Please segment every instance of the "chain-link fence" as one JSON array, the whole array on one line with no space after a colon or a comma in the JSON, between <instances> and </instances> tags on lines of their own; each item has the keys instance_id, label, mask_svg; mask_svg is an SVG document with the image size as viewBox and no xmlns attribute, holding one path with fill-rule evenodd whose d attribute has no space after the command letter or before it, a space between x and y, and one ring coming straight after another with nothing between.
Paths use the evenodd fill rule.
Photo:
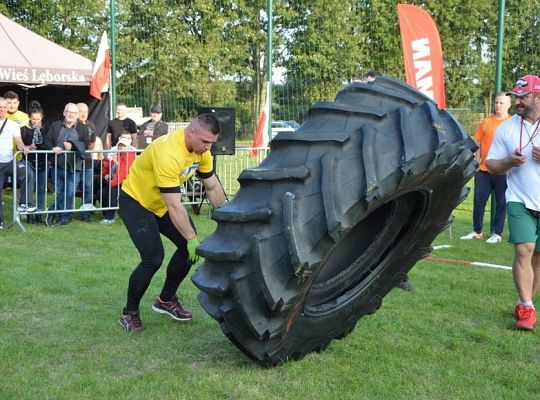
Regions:
<instances>
[{"instance_id":1,"label":"chain-link fence","mask_svg":"<svg viewBox=\"0 0 540 400\"><path fill-rule=\"evenodd\" d=\"M236 129L239 138L250 140L264 101L268 59L266 52L268 1L203 0L175 2L151 0L71 1L49 0L6 0L0 6L0 12L35 32L94 61L100 34L105 30L114 38L118 100L141 108L146 116L152 104L162 104L165 120L176 122L188 120L203 106L233 107L236 112ZM356 74L364 74L373 67L385 74L399 78L404 76L396 8L397 2L388 0L355 1L349 0L273 0L273 9L273 120L301 120L304 113L315 101L333 99L338 90ZM456 115L470 132L479 114L489 113L494 83L497 11L492 1L461 1L449 7L442 1L416 2L430 13L439 28L445 56L445 69L448 106L457 110ZM508 88L518 76L528 72L539 73L540 47L536 45L540 27L540 2L510 2L506 8L503 87ZM114 33L111 29L111 1L115 1Z\"/></svg>"},{"instance_id":2,"label":"chain-link fence","mask_svg":"<svg viewBox=\"0 0 540 400\"><path fill-rule=\"evenodd\" d=\"M396 9L397 0L285 0L263 1L207 0L174 2L151 0L69 1L51 0L6 0L0 6L0 12L12 20L58 44L94 60L102 31L108 31L115 51L118 100L132 107L140 107L147 116L152 104L162 105L164 120L174 123L186 121L195 115L199 107L231 107L235 109L237 139L250 142L264 102L269 58L267 53L268 23L268 5L272 4L273 17L272 42L273 67L272 88L272 119L302 121L304 113L316 101L333 99L338 91L356 75L365 75L370 68L403 80L404 73ZM473 134L479 121L491 112L495 76L497 8L491 0L454 2L451 7L445 2L429 0L410 2L426 8L438 26L444 52L447 99L448 107L469 133ZM540 73L540 48L537 44L540 31L540 2L507 2L506 12L502 86L509 89L516 78L527 73ZM77 101L75 92L64 91L65 101ZM112 1L117 12L111 16ZM113 31L111 24L112 16L115 22Z\"/></svg>"}]
</instances>

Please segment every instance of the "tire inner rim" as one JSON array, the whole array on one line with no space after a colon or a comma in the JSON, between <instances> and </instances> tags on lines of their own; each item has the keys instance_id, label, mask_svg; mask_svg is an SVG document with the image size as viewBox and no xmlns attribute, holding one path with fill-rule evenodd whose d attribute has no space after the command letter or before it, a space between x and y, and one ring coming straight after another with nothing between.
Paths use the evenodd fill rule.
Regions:
<instances>
[{"instance_id":1,"label":"tire inner rim","mask_svg":"<svg viewBox=\"0 0 540 400\"><path fill-rule=\"evenodd\" d=\"M385 282L379 282L380 278L401 249L402 245L407 243L410 237L422 220L428 200L428 196L420 192L410 192L391 200L374 211L350 230L336 245L323 262L315 279L305 299L304 311L310 315L324 314L346 305L367 290L372 290L375 285L384 285Z\"/></svg>"}]
</instances>

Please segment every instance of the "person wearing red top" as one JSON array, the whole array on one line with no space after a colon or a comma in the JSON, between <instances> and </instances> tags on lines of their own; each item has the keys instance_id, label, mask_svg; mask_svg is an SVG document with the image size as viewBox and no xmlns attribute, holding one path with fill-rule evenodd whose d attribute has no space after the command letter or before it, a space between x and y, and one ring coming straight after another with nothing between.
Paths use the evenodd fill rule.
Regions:
<instances>
[{"instance_id":1,"label":"person wearing red top","mask_svg":"<svg viewBox=\"0 0 540 400\"><path fill-rule=\"evenodd\" d=\"M506 182L506 175L494 175L488 172L486 165L486 158L493 141L496 130L500 124L510 117L508 111L511 105L511 100L509 95L505 92L501 92L496 95L495 100L495 114L481 121L475 133L475 139L479 147L479 149L476 155L479 162L479 168L474 177L473 229L469 234L461 237L462 240L479 239L483 239L483 222L486 203L491 193L494 192L495 202L495 209L491 227L491 236L485 241L488 243L496 243L500 242L505 220L506 206L505 193L507 185Z\"/></svg>"},{"instance_id":2,"label":"person wearing red top","mask_svg":"<svg viewBox=\"0 0 540 400\"><path fill-rule=\"evenodd\" d=\"M132 164L136 157L136 149L131 146L131 138L123 136L119 139L117 146L119 153L114 154L113 158L103 160L102 165L102 173L104 182L102 190L101 202L103 207L117 207L118 203L118 197L121 183L124 181ZM115 210L103 210L104 219L99 223L106 224L114 223L114 218Z\"/></svg>"}]
</instances>

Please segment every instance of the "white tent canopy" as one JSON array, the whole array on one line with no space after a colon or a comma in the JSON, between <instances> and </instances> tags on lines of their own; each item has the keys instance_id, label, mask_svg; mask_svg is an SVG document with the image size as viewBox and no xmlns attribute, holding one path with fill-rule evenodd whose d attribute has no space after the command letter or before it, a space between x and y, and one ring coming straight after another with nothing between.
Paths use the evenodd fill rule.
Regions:
<instances>
[{"instance_id":1,"label":"white tent canopy","mask_svg":"<svg viewBox=\"0 0 540 400\"><path fill-rule=\"evenodd\" d=\"M0 13L0 82L31 85L68 85L89 86L92 73L92 62L88 59L55 43L50 41L14 22Z\"/></svg>"}]
</instances>

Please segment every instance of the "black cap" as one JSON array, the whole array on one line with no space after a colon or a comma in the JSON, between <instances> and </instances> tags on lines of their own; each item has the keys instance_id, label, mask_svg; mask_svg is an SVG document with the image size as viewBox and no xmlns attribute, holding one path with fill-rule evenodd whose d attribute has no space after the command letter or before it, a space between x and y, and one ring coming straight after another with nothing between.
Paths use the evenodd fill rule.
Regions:
<instances>
[{"instance_id":1,"label":"black cap","mask_svg":"<svg viewBox=\"0 0 540 400\"><path fill-rule=\"evenodd\" d=\"M162 113L162 111L161 106L155 105L156 106L152 106L150 111L152 112L150 113Z\"/></svg>"}]
</instances>

